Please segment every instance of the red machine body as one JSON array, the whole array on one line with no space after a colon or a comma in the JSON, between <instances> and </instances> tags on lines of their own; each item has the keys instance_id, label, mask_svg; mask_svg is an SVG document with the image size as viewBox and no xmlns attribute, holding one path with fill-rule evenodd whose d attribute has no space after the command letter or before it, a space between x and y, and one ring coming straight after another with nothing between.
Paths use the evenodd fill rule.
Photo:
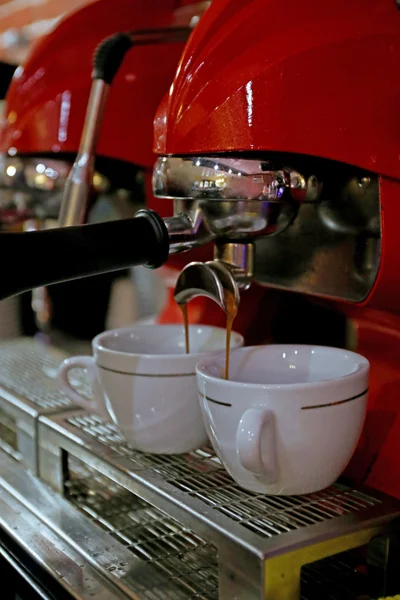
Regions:
<instances>
[{"instance_id":1,"label":"red machine body","mask_svg":"<svg viewBox=\"0 0 400 600\"><path fill-rule=\"evenodd\" d=\"M371 361L371 382L368 414L363 436L348 472L352 477L400 498L400 282L398 261L400 209L400 122L397 115L400 98L400 81L395 76L400 66L400 12L394 0L336 0L330 3L307 0L215 0L187 43L172 87L160 106L155 121L155 152L164 155L209 155L222 152L238 153L283 152L314 156L349 164L378 174L380 178L381 224L382 246L379 272L372 291L362 304L353 304L326 300L326 304L350 318L357 332L355 348ZM244 304L239 312L248 313L247 327L264 327L264 340L269 338L268 322L272 322L276 309L269 304L273 292L258 289L254 303Z\"/></svg>"},{"instance_id":2,"label":"red machine body","mask_svg":"<svg viewBox=\"0 0 400 600\"><path fill-rule=\"evenodd\" d=\"M173 26L177 20L175 0L153 0L143 3L130 0L98 0L67 16L48 36L37 44L24 67L17 69L6 98L6 116L7 124L3 129L1 144L3 152L13 146L18 154L57 153L77 153L90 90L93 52L97 45L106 37L116 32L134 29L146 29ZM157 105L170 86L184 44L172 44L135 47L127 56L110 91L107 108L97 148L98 155L126 161L150 168L155 160L152 151L152 122Z\"/></svg>"},{"instance_id":3,"label":"red machine body","mask_svg":"<svg viewBox=\"0 0 400 600\"><path fill-rule=\"evenodd\" d=\"M97 0L65 17L51 33L37 43L25 65L17 69L7 94L5 106L5 116L0 133L0 152L14 156L52 156L56 159L73 161L79 146L91 85L92 57L96 46L106 37L119 31L151 29L194 25L208 6L210 2L190 0L152 0L145 2L130 0ZM154 113L172 81L185 44L170 44L137 46L128 53L111 87L96 152L99 157L119 160L141 167L145 172L147 204L163 216L170 216L173 210L172 202L160 201L153 197L151 190L152 167L155 159L152 148ZM176 273L189 259L185 256L178 256L171 260L170 269ZM203 248L191 254L190 258L205 259L212 257L209 248ZM174 310L167 306L160 318L175 321ZM200 310L199 319L204 319L204 310Z\"/></svg>"}]
</instances>

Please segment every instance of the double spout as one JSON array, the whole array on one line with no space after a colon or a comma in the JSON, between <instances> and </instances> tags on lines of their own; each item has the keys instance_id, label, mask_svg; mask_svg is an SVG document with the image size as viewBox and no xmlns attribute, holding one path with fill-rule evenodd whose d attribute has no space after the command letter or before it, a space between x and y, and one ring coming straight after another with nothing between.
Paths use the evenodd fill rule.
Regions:
<instances>
[{"instance_id":1,"label":"double spout","mask_svg":"<svg viewBox=\"0 0 400 600\"><path fill-rule=\"evenodd\" d=\"M176 302L180 305L186 304L196 297L201 296L208 297L218 304L225 313L229 312L233 299L237 308L240 302L240 289L246 289L250 286L253 273L254 247L251 243L221 243L215 245L214 260L205 263L193 262L184 267L179 276L176 283L174 295Z\"/></svg>"}]
</instances>

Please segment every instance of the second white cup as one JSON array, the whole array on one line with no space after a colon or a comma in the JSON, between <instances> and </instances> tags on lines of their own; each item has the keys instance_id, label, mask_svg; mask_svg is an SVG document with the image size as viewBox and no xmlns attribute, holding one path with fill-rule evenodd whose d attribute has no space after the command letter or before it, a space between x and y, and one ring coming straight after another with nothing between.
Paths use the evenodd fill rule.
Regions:
<instances>
[{"instance_id":1,"label":"second white cup","mask_svg":"<svg viewBox=\"0 0 400 600\"><path fill-rule=\"evenodd\" d=\"M222 379L223 357L208 357L199 362L196 369L199 398L207 431L216 452L227 470L240 486L254 492L279 495L305 494L317 491L331 485L346 467L355 449L363 427L367 404L369 364L366 358L349 351L328 347L291 345L271 345L241 348L231 353L230 381Z\"/></svg>"},{"instance_id":2,"label":"second white cup","mask_svg":"<svg viewBox=\"0 0 400 600\"><path fill-rule=\"evenodd\" d=\"M78 356L66 359L59 369L57 378L60 388L72 402L115 423L133 448L146 452L160 454L176 454L188 452L204 445L208 440L202 420L200 408L197 397L195 370L196 363L206 354L224 350L227 332L223 329L206 326L189 326L190 354L185 353L184 329L182 325L138 325L133 327L107 331L95 337L92 343L93 356ZM76 368L85 369L93 386L94 400L89 400L80 394L70 383L67 373ZM243 337L233 332L231 339L231 348L236 348L243 345Z\"/></svg>"}]
</instances>

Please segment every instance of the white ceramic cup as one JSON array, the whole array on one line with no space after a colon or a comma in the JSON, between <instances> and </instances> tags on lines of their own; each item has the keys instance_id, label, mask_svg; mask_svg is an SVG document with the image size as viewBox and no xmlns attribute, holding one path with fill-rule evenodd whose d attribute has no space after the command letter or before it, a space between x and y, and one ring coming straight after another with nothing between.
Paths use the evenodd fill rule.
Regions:
<instances>
[{"instance_id":1,"label":"white ceramic cup","mask_svg":"<svg viewBox=\"0 0 400 600\"><path fill-rule=\"evenodd\" d=\"M60 367L57 377L59 386L71 401L85 409L99 414L105 418L114 421L131 447L145 452L171 454L188 452L205 444L208 440L203 424L196 391L195 366L204 353L220 351L225 347L226 333L224 329L206 326L190 326L189 333L191 354L185 354L184 325L137 325L133 327L107 331L94 338L92 342L93 356L78 356L66 359ZM86 369L93 388L94 399L90 400L79 394L68 379L68 372L77 368ZM235 332L231 340L231 348L243 345L243 337Z\"/></svg>"},{"instance_id":2,"label":"white ceramic cup","mask_svg":"<svg viewBox=\"0 0 400 600\"><path fill-rule=\"evenodd\" d=\"M364 357L349 351L327 347L292 345L271 345L236 349L231 353L230 380L223 380L224 356L202 358L196 367L199 398L207 433L217 454L229 473L240 486L254 492L277 495L302 494L315 492L332 484L344 470L353 454L361 433L366 413L369 373L369 363Z\"/></svg>"}]
</instances>

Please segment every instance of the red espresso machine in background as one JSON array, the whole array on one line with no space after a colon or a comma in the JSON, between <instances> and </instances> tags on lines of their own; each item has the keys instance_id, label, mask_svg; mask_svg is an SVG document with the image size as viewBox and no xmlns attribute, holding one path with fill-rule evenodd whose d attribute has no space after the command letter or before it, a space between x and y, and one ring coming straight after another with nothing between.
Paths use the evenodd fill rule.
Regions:
<instances>
[{"instance_id":1,"label":"red espresso machine in background","mask_svg":"<svg viewBox=\"0 0 400 600\"><path fill-rule=\"evenodd\" d=\"M397 110L400 100L400 84L396 75L400 66L400 10L394 0L316 2L306 1L215 0L187 43L172 89L162 102L155 120L155 151L160 155L155 174L155 192L159 197L202 201L207 198L245 201L272 197L279 201L285 179L297 206L286 205L286 215L277 218L277 234L255 240L254 298L240 306L239 313L248 318L247 327L266 340L319 343L348 346L366 356L371 361L371 382L368 415L362 439L347 473L356 480L400 498L400 278L398 273L400 169L400 123Z\"/></svg>"},{"instance_id":2,"label":"red espresso machine in background","mask_svg":"<svg viewBox=\"0 0 400 600\"><path fill-rule=\"evenodd\" d=\"M25 64L17 69L6 97L5 115L0 139L1 165L1 183L0 220L3 230L11 231L45 227L57 221L65 181L77 154L90 92L91 73L94 49L103 39L120 31L147 31L156 38L158 33L174 28L188 28L187 37L210 2L155 0L145 3L128 0L97 0L65 17L51 33L37 43ZM155 158L152 151L153 119L157 107L172 81L185 41L167 42L146 41L129 51L113 83L96 147L95 171L90 193L92 207L100 206L99 200L107 198L108 206L96 210L101 218L129 217L146 202L157 211L160 203L151 195L151 173ZM104 327L103 322L109 299L109 286L115 275L103 275L93 279L61 284L50 289L50 299L55 315L49 306L48 295L44 289L35 290L33 299L38 325L47 330L52 319L73 335L90 339ZM167 206L163 214L170 214L172 207Z\"/></svg>"},{"instance_id":3,"label":"red espresso machine in background","mask_svg":"<svg viewBox=\"0 0 400 600\"><path fill-rule=\"evenodd\" d=\"M399 120L400 8L395 0L335 0L330 4L308 0L217 0L202 4L153 0L143 5L130 0L98 1L69 17L36 49L26 67L17 71L9 94L2 143L1 248L3 256L0 299L55 284L93 276L138 266L163 270L169 287L166 304L156 320L161 323L183 322L179 305L189 304L189 323L226 326L232 298L239 311L232 327L245 335L246 344L287 343L335 346L359 351L371 361L369 404L364 431L345 477L326 489L302 496L256 494L236 484L207 445L186 454L152 455L129 446L114 423L97 414L93 402L86 409L67 403L55 380L61 358L50 347L24 340L0 347L0 550L16 581L14 598L32 598L30 591L21 595L21 570L45 589L66 588L71 597L168 598L223 600L380 599L399 592L400 416L397 386L400 375L400 283L397 275L398 201L400 174ZM129 192L121 217L87 224L89 211L100 203L106 186L122 213L119 191ZM168 32L184 31L179 43L147 43ZM132 375L120 364L103 365L96 366L117 371L118 378ZM163 389L169 385L158 379L155 395L169 409ZM74 387L86 397L88 380L77 377ZM99 43L111 53L99 68ZM35 231L20 231L30 219L40 224ZM127 412L139 422L134 395ZM48 218L54 220L52 228L39 228ZM107 70L110 55L115 82Z\"/></svg>"}]
</instances>

